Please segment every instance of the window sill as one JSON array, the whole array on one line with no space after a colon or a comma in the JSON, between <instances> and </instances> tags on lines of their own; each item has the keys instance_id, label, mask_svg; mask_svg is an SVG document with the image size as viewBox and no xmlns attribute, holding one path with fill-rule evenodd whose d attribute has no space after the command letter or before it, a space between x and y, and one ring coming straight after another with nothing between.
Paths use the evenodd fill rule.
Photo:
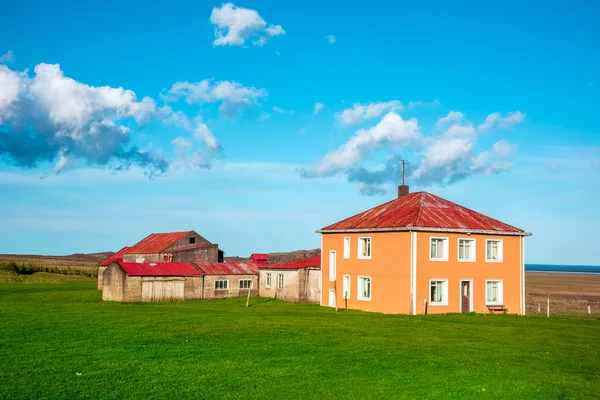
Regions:
<instances>
[{"instance_id":1,"label":"window sill","mask_svg":"<svg viewBox=\"0 0 600 400\"><path fill-rule=\"evenodd\" d=\"M429 305L432 306L448 306L448 303L446 302L430 302Z\"/></svg>"},{"instance_id":2,"label":"window sill","mask_svg":"<svg viewBox=\"0 0 600 400\"><path fill-rule=\"evenodd\" d=\"M365 257L367 256L358 256L357 258L359 259L370 260L371 258L371 256Z\"/></svg>"},{"instance_id":3,"label":"window sill","mask_svg":"<svg viewBox=\"0 0 600 400\"><path fill-rule=\"evenodd\" d=\"M461 262L476 262L476 259L459 259L456 261Z\"/></svg>"},{"instance_id":4,"label":"window sill","mask_svg":"<svg viewBox=\"0 0 600 400\"><path fill-rule=\"evenodd\" d=\"M487 302L486 301L485 306L504 306L504 302Z\"/></svg>"},{"instance_id":5,"label":"window sill","mask_svg":"<svg viewBox=\"0 0 600 400\"><path fill-rule=\"evenodd\" d=\"M371 299L371 298L358 298L358 300L363 301L369 301L370 303Z\"/></svg>"},{"instance_id":6,"label":"window sill","mask_svg":"<svg viewBox=\"0 0 600 400\"><path fill-rule=\"evenodd\" d=\"M502 259L498 260L494 260L486 259L485 262L488 263L502 263L503 261Z\"/></svg>"},{"instance_id":7,"label":"window sill","mask_svg":"<svg viewBox=\"0 0 600 400\"><path fill-rule=\"evenodd\" d=\"M447 262L448 260L448 258L431 258L431 256L429 260L435 262Z\"/></svg>"}]
</instances>

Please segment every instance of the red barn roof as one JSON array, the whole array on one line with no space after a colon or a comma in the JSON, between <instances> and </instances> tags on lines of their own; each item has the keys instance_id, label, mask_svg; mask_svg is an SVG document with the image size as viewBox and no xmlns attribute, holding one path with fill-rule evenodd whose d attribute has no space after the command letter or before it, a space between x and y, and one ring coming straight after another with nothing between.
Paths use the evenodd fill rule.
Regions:
<instances>
[{"instance_id":1,"label":"red barn roof","mask_svg":"<svg viewBox=\"0 0 600 400\"><path fill-rule=\"evenodd\" d=\"M183 232L157 233L151 234L141 241L126 250L126 254L155 254L161 252L191 232L192 231L187 231Z\"/></svg>"},{"instance_id":2,"label":"red barn roof","mask_svg":"<svg viewBox=\"0 0 600 400\"><path fill-rule=\"evenodd\" d=\"M184 262L166 263L162 262L156 263L145 263L123 262L117 262L125 271L130 276L187 276L202 275L202 273L189 262Z\"/></svg>"},{"instance_id":3,"label":"red barn roof","mask_svg":"<svg viewBox=\"0 0 600 400\"><path fill-rule=\"evenodd\" d=\"M129 248L129 246L125 246L120 250L116 253L99 263L98 266L106 267L107 266L116 261L122 261L124 252Z\"/></svg>"},{"instance_id":4,"label":"red barn roof","mask_svg":"<svg viewBox=\"0 0 600 400\"><path fill-rule=\"evenodd\" d=\"M212 262L208 263L195 263L196 266L202 270L205 274L210 275L241 275L254 274L258 273L258 267L256 264L247 262Z\"/></svg>"},{"instance_id":5,"label":"red barn roof","mask_svg":"<svg viewBox=\"0 0 600 400\"><path fill-rule=\"evenodd\" d=\"M476 232L512 235L531 235L520 229L489 217L439 197L426 192L416 192L398 198L328 226L317 232L326 233L330 232L361 231L394 231L403 230Z\"/></svg>"},{"instance_id":6,"label":"red barn roof","mask_svg":"<svg viewBox=\"0 0 600 400\"><path fill-rule=\"evenodd\" d=\"M314 268L321 268L321 255L300 259L279 263L272 264L268 264L260 266L261 269L289 269Z\"/></svg>"}]
</instances>

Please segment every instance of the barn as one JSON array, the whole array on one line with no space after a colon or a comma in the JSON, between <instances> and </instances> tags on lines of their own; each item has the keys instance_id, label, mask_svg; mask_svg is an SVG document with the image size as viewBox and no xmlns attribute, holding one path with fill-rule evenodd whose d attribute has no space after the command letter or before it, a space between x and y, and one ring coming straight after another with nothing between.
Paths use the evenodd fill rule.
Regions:
<instances>
[{"instance_id":1,"label":"barn","mask_svg":"<svg viewBox=\"0 0 600 400\"><path fill-rule=\"evenodd\" d=\"M319 303L320 295L321 263L321 256L316 256L279 263L260 265L260 297L270 297L291 302L306 302Z\"/></svg>"},{"instance_id":2,"label":"barn","mask_svg":"<svg viewBox=\"0 0 600 400\"><path fill-rule=\"evenodd\" d=\"M249 262L224 262L220 263L215 262L211 263L194 263L204 273L203 299L218 299L230 297L247 296L250 289L250 296L258 296L259 292L258 275L259 270L256 264Z\"/></svg>"}]
</instances>

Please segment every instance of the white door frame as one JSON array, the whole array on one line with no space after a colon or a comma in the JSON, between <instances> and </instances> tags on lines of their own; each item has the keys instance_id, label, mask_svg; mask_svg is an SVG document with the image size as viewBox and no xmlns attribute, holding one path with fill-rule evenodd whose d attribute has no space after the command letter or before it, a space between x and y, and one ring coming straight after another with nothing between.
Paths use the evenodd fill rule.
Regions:
<instances>
[{"instance_id":1,"label":"white door frame","mask_svg":"<svg viewBox=\"0 0 600 400\"><path fill-rule=\"evenodd\" d=\"M474 288L473 279L460 279L459 286L459 300L460 310L461 314L463 312L462 307L462 283L465 282L470 282L470 295L469 293L470 301L470 311L468 312L474 312L473 302L474 296Z\"/></svg>"}]
</instances>

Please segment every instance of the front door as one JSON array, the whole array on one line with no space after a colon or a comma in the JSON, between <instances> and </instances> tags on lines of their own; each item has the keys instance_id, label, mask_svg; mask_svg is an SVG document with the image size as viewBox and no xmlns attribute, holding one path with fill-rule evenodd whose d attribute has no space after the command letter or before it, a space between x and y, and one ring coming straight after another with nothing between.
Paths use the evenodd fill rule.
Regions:
<instances>
[{"instance_id":1,"label":"front door","mask_svg":"<svg viewBox=\"0 0 600 400\"><path fill-rule=\"evenodd\" d=\"M470 306L471 302L471 282L469 281L461 281L461 312L471 312Z\"/></svg>"},{"instance_id":2,"label":"front door","mask_svg":"<svg viewBox=\"0 0 600 400\"><path fill-rule=\"evenodd\" d=\"M335 307L336 305L336 294L334 289L330 289L329 292L329 306L331 307Z\"/></svg>"}]
</instances>

